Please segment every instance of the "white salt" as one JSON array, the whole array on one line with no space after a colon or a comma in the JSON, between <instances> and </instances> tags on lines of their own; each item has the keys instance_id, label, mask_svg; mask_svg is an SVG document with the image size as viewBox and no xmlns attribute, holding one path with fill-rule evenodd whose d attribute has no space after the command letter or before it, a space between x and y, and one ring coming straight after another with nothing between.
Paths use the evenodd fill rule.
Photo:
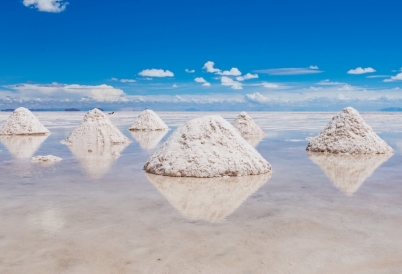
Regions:
<instances>
[{"instance_id":1,"label":"white salt","mask_svg":"<svg viewBox=\"0 0 402 274\"><path fill-rule=\"evenodd\" d=\"M78 127L70 134L66 140L61 142L68 145L74 144L83 145L95 145L93 146L103 145L107 146L113 144L120 144L127 143L131 142L127 137L123 135L104 113L98 109L95 108L87 113Z\"/></svg>"},{"instance_id":2,"label":"white salt","mask_svg":"<svg viewBox=\"0 0 402 274\"><path fill-rule=\"evenodd\" d=\"M263 136L264 134L263 130L259 127L251 117L245 112L241 112L237 118L232 124L240 133L243 137L259 136Z\"/></svg>"},{"instance_id":3,"label":"white salt","mask_svg":"<svg viewBox=\"0 0 402 274\"><path fill-rule=\"evenodd\" d=\"M159 175L163 175L179 177L205 177L236 176L255 175L271 172L271 166L253 147L244 140L236 129L228 122L219 115L211 115L191 120L179 127L157 151L149 158L144 167L147 172Z\"/></svg>"},{"instance_id":4,"label":"white salt","mask_svg":"<svg viewBox=\"0 0 402 274\"><path fill-rule=\"evenodd\" d=\"M0 129L0 135L41 135L50 133L50 131L40 123L36 116L32 114L33 113L24 107L20 107L15 110L9 117L4 125Z\"/></svg>"},{"instance_id":5,"label":"white salt","mask_svg":"<svg viewBox=\"0 0 402 274\"><path fill-rule=\"evenodd\" d=\"M31 158L31 162L36 163L44 163L46 164L58 162L62 160L62 158L55 156L51 155L41 156L43 155L39 155Z\"/></svg>"},{"instance_id":6,"label":"white salt","mask_svg":"<svg viewBox=\"0 0 402 274\"><path fill-rule=\"evenodd\" d=\"M353 107L347 107L333 117L329 123L317 137L311 138L306 150L314 152L342 153L353 154L380 154L393 153L393 149L373 131L371 127L365 123L365 122L358 112Z\"/></svg>"},{"instance_id":7,"label":"white salt","mask_svg":"<svg viewBox=\"0 0 402 274\"><path fill-rule=\"evenodd\" d=\"M138 116L136 120L129 128L129 130L136 131L145 131L164 130L168 130L168 127L157 114L153 111L149 109L145 109L145 110L141 112Z\"/></svg>"}]
</instances>

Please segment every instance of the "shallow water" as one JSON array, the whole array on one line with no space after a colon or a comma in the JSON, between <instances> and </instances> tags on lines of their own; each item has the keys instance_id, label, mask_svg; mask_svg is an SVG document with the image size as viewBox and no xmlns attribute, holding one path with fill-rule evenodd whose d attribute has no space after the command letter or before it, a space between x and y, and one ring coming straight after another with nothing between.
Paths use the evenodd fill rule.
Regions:
<instances>
[{"instance_id":1,"label":"shallow water","mask_svg":"<svg viewBox=\"0 0 402 274\"><path fill-rule=\"evenodd\" d=\"M381 156L343 157L306 154L307 136L316 136L332 117L333 113L249 113L267 134L263 139L251 141L258 151L271 163L273 170L272 176L255 176L240 178L198 180L189 178L171 178L145 174L141 168L148 158L177 126L190 119L207 113L158 113L171 129L166 135L132 135L127 129L138 113L134 112L120 112L109 117L133 142L126 147L115 147L109 151L97 150L90 153L60 144L80 121L85 113L57 113L37 112L37 116L52 133L46 138L34 136L32 140L26 137L0 138L0 273L402 273L402 181L402 114L362 113L363 119L394 148L395 154L389 158ZM60 156L64 160L53 165L30 164L30 156L48 154ZM220 113L225 118L232 122L238 113ZM0 113L1 125L10 113Z\"/></svg>"}]
</instances>

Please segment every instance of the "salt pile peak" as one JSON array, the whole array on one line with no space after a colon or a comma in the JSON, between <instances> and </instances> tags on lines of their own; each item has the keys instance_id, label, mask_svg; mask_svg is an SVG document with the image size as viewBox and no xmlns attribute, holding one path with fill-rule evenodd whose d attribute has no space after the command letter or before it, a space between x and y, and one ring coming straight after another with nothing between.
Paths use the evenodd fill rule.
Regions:
<instances>
[{"instance_id":1,"label":"salt pile peak","mask_svg":"<svg viewBox=\"0 0 402 274\"><path fill-rule=\"evenodd\" d=\"M138 116L136 120L129 128L129 130L134 131L145 131L164 130L168 130L168 127L157 114L153 111L149 109L145 109L145 110L141 112Z\"/></svg>"},{"instance_id":2,"label":"salt pile peak","mask_svg":"<svg viewBox=\"0 0 402 274\"><path fill-rule=\"evenodd\" d=\"M252 136L263 136L264 134L263 130L259 127L249 115L245 112L241 112L237 118L232 124L240 133L243 137Z\"/></svg>"},{"instance_id":3,"label":"salt pile peak","mask_svg":"<svg viewBox=\"0 0 402 274\"><path fill-rule=\"evenodd\" d=\"M31 111L23 107L20 107L15 110L9 117L4 125L0 129L0 135L42 135L50 133L50 132L46 127L42 125L35 115L33 115Z\"/></svg>"},{"instance_id":4,"label":"salt pile peak","mask_svg":"<svg viewBox=\"0 0 402 274\"><path fill-rule=\"evenodd\" d=\"M92 144L96 146L101 145L123 144L131 142L127 137L123 135L104 113L96 108L86 113L86 114L78 127L76 127L66 140L61 142L68 145L87 145L87 146Z\"/></svg>"},{"instance_id":5,"label":"salt pile peak","mask_svg":"<svg viewBox=\"0 0 402 274\"><path fill-rule=\"evenodd\" d=\"M201 177L206 178L226 176L241 176L263 174L271 171L271 166L251 145L247 143L233 126L219 115L211 115L194 119L189 121L175 130L165 143L149 158L144 167L147 172L159 175L163 175L177 177Z\"/></svg>"},{"instance_id":6,"label":"salt pile peak","mask_svg":"<svg viewBox=\"0 0 402 274\"><path fill-rule=\"evenodd\" d=\"M393 149L373 131L371 127L367 124L365 122L358 112L353 107L347 107L333 117L329 123L317 137L311 138L306 150L314 152L340 153L353 154L382 154L393 153Z\"/></svg>"}]
</instances>

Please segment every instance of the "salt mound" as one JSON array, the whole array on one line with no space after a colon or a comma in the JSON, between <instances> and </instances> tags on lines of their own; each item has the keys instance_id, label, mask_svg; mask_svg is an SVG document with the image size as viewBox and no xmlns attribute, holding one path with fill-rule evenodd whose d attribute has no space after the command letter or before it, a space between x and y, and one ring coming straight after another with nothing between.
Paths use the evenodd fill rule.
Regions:
<instances>
[{"instance_id":1,"label":"salt mound","mask_svg":"<svg viewBox=\"0 0 402 274\"><path fill-rule=\"evenodd\" d=\"M168 130L168 127L155 112L149 109L145 109L145 110L141 112L136 120L129 128L129 130L138 131L145 131L164 130Z\"/></svg>"},{"instance_id":2,"label":"salt mound","mask_svg":"<svg viewBox=\"0 0 402 274\"><path fill-rule=\"evenodd\" d=\"M38 156L32 157L31 160L32 163L37 163L52 164L56 162L58 162L62 160L62 158L56 156L50 155L43 156L39 155Z\"/></svg>"},{"instance_id":3,"label":"salt mound","mask_svg":"<svg viewBox=\"0 0 402 274\"><path fill-rule=\"evenodd\" d=\"M314 152L344 153L353 154L380 154L393 153L393 149L373 131L371 127L365 123L365 122L358 112L353 107L347 107L337 114L336 114L325 128L317 137L311 138L306 150Z\"/></svg>"},{"instance_id":4,"label":"salt mound","mask_svg":"<svg viewBox=\"0 0 402 274\"><path fill-rule=\"evenodd\" d=\"M43 142L47 139L49 135L42 135L34 136L30 135L20 136L13 136L7 135L9 136L0 136L0 142L7 148L10 153L14 158L23 159L31 158L34 153L39 149Z\"/></svg>"},{"instance_id":5,"label":"salt mound","mask_svg":"<svg viewBox=\"0 0 402 274\"><path fill-rule=\"evenodd\" d=\"M249 144L245 141L234 127L219 115L212 115L194 119L189 121L175 130L165 143L150 157L144 167L147 172L159 175L163 175L179 177L206 177L237 176L254 175L271 172L271 168L270 164Z\"/></svg>"},{"instance_id":6,"label":"salt mound","mask_svg":"<svg viewBox=\"0 0 402 274\"><path fill-rule=\"evenodd\" d=\"M0 129L0 135L41 135L50 133L50 131L40 123L38 119L27 109L23 107L19 107L9 117L4 125Z\"/></svg>"},{"instance_id":7,"label":"salt mound","mask_svg":"<svg viewBox=\"0 0 402 274\"><path fill-rule=\"evenodd\" d=\"M131 134L134 139L138 142L142 149L147 150L149 150L155 148L166 134L167 134L168 131L164 130L158 130L156 131L130 131Z\"/></svg>"},{"instance_id":8,"label":"salt mound","mask_svg":"<svg viewBox=\"0 0 402 274\"><path fill-rule=\"evenodd\" d=\"M243 137L252 136L262 136L265 134L262 130L246 112L241 112L237 118L232 124L240 133Z\"/></svg>"},{"instance_id":9,"label":"salt mound","mask_svg":"<svg viewBox=\"0 0 402 274\"><path fill-rule=\"evenodd\" d=\"M96 108L87 112L79 126L72 132L66 140L61 142L68 145L74 144L85 145L106 145L126 143L132 142L120 132L117 128L109 119L103 112Z\"/></svg>"},{"instance_id":10,"label":"salt mound","mask_svg":"<svg viewBox=\"0 0 402 274\"><path fill-rule=\"evenodd\" d=\"M272 173L243 177L224 177L214 178L206 180L202 178L176 177L160 176L146 173L147 178L169 202L175 209L179 211L182 215L191 220L204 220L213 223L219 222L223 220L231 214L251 195L256 191L270 179Z\"/></svg>"},{"instance_id":11,"label":"salt mound","mask_svg":"<svg viewBox=\"0 0 402 274\"><path fill-rule=\"evenodd\" d=\"M390 158L391 154L352 155L344 154L328 154L309 152L308 155L310 159L322 169L326 175L339 190L349 196L356 192L366 179L371 176L376 169Z\"/></svg>"}]
</instances>

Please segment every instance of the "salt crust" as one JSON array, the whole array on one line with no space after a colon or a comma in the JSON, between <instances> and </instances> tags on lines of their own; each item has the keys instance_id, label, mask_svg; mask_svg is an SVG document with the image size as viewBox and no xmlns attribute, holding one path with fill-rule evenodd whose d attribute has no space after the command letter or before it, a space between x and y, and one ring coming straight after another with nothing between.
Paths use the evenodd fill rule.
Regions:
<instances>
[{"instance_id":1,"label":"salt crust","mask_svg":"<svg viewBox=\"0 0 402 274\"><path fill-rule=\"evenodd\" d=\"M314 152L342 153L351 154L385 154L393 153L393 149L373 131L371 127L365 123L365 122L358 112L353 107L347 107L333 117L329 123L317 137L311 138L306 150Z\"/></svg>"},{"instance_id":2,"label":"salt crust","mask_svg":"<svg viewBox=\"0 0 402 274\"><path fill-rule=\"evenodd\" d=\"M308 152L309 158L323 170L326 175L339 190L349 196L350 196L357 191L367 178L371 176L375 170L390 158L393 154L373 154L359 155L337 154L328 154L312 152Z\"/></svg>"},{"instance_id":3,"label":"salt crust","mask_svg":"<svg viewBox=\"0 0 402 274\"><path fill-rule=\"evenodd\" d=\"M108 117L100 110L96 108L87 112L79 126L75 128L73 132L69 135L67 139L61 142L67 145L75 144L78 145L96 146L103 145L107 146L113 144L117 144L130 143L131 141L118 130L116 126L112 124Z\"/></svg>"},{"instance_id":4,"label":"salt crust","mask_svg":"<svg viewBox=\"0 0 402 274\"><path fill-rule=\"evenodd\" d=\"M194 119L189 121L175 130L165 143L150 157L144 166L145 171L153 174L180 177L200 177L207 178L225 176L241 176L263 174L271 171L271 166L252 146L245 141L234 127L219 115L212 115Z\"/></svg>"},{"instance_id":5,"label":"salt crust","mask_svg":"<svg viewBox=\"0 0 402 274\"><path fill-rule=\"evenodd\" d=\"M0 135L41 135L51 133L47 128L43 126L32 112L27 109L23 107L20 107L15 110L9 117L4 125L0 129Z\"/></svg>"},{"instance_id":6,"label":"salt crust","mask_svg":"<svg viewBox=\"0 0 402 274\"><path fill-rule=\"evenodd\" d=\"M241 112L237 118L232 124L240 133L243 137L259 136L263 136L264 134L263 130L259 127L249 115L245 112Z\"/></svg>"},{"instance_id":7,"label":"salt crust","mask_svg":"<svg viewBox=\"0 0 402 274\"><path fill-rule=\"evenodd\" d=\"M138 142L142 149L147 150L149 150L155 148L166 134L167 134L168 131L164 130L156 130L154 131L130 131L131 134L134 139Z\"/></svg>"},{"instance_id":8,"label":"salt crust","mask_svg":"<svg viewBox=\"0 0 402 274\"><path fill-rule=\"evenodd\" d=\"M27 159L31 158L34 153L39 149L42 144L50 135L16 135L18 136L12 135L4 135L0 137L0 141L8 150L13 157L19 159Z\"/></svg>"},{"instance_id":9,"label":"salt crust","mask_svg":"<svg viewBox=\"0 0 402 274\"><path fill-rule=\"evenodd\" d=\"M136 131L145 131L164 130L168 130L168 127L157 114L153 111L149 109L145 109L145 110L141 112L136 120L129 128L129 130Z\"/></svg>"},{"instance_id":10,"label":"salt crust","mask_svg":"<svg viewBox=\"0 0 402 274\"><path fill-rule=\"evenodd\" d=\"M36 163L53 163L58 162L62 160L62 158L55 156L51 155L41 156L43 155L39 155L31 158L31 162Z\"/></svg>"},{"instance_id":11,"label":"salt crust","mask_svg":"<svg viewBox=\"0 0 402 274\"><path fill-rule=\"evenodd\" d=\"M208 222L215 223L222 221L231 214L251 195L256 191L270 179L272 173L243 177L225 177L213 178L206 180L202 178L180 177L174 177L162 176L146 173L147 178L169 202L175 209L179 211L182 215L191 220L203 220Z\"/></svg>"}]
</instances>

